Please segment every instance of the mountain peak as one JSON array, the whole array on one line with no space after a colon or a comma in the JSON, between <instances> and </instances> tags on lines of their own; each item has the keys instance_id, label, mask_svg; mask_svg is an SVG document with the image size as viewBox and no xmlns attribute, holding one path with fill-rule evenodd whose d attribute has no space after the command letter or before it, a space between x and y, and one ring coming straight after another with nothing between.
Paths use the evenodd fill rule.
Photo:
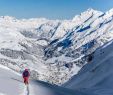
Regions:
<instances>
[{"instance_id":1,"label":"mountain peak","mask_svg":"<svg viewBox=\"0 0 113 95\"><path fill-rule=\"evenodd\" d=\"M113 8L111 9L110 10L106 12L106 18L111 17L113 16Z\"/></svg>"},{"instance_id":2,"label":"mountain peak","mask_svg":"<svg viewBox=\"0 0 113 95\"><path fill-rule=\"evenodd\" d=\"M98 11L92 8L90 8L85 11L87 12L98 12Z\"/></svg>"},{"instance_id":3,"label":"mountain peak","mask_svg":"<svg viewBox=\"0 0 113 95\"><path fill-rule=\"evenodd\" d=\"M80 21L84 19L85 17L86 19L92 16L93 15L98 14L102 14L102 12L100 11L95 10L91 8L88 9L80 14L81 15L76 15L73 19L72 21Z\"/></svg>"},{"instance_id":4,"label":"mountain peak","mask_svg":"<svg viewBox=\"0 0 113 95\"><path fill-rule=\"evenodd\" d=\"M82 13L81 14L81 15L87 13L85 14L90 13L88 14L92 13L91 14L101 13L99 12L103 13L100 11L96 10L92 8L90 8L88 9Z\"/></svg>"},{"instance_id":5,"label":"mountain peak","mask_svg":"<svg viewBox=\"0 0 113 95\"><path fill-rule=\"evenodd\" d=\"M112 16L113 14L113 8L111 9L110 10L105 13L108 14Z\"/></svg>"},{"instance_id":6,"label":"mountain peak","mask_svg":"<svg viewBox=\"0 0 113 95\"><path fill-rule=\"evenodd\" d=\"M112 12L113 14L113 8L108 11L108 12Z\"/></svg>"}]
</instances>

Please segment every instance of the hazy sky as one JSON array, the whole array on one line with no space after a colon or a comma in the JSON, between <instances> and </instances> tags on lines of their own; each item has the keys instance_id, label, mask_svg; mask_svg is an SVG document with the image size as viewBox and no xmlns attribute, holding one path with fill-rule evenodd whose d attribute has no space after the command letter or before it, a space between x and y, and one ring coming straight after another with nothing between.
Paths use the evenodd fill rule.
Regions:
<instances>
[{"instance_id":1,"label":"hazy sky","mask_svg":"<svg viewBox=\"0 0 113 95\"><path fill-rule=\"evenodd\" d=\"M113 0L0 0L0 16L4 16L6 15L13 16L17 18L32 18L43 17L51 19L71 19L77 14L79 14L84 11L88 9L89 8L91 8L105 12L106 11L112 8L113 8Z\"/></svg>"}]
</instances>

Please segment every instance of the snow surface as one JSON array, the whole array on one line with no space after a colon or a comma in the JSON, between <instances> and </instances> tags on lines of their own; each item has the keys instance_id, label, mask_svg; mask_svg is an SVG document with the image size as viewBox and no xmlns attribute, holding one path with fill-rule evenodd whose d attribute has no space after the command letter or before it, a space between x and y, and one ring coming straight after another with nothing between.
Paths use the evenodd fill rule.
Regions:
<instances>
[{"instance_id":1,"label":"snow surface","mask_svg":"<svg viewBox=\"0 0 113 95\"><path fill-rule=\"evenodd\" d=\"M113 80L113 50L112 52L113 46L113 41L112 41L108 43L97 50L94 55L94 60L88 64L83 67L79 72L78 74L74 76L71 80L64 84L63 86L70 89L77 90L84 93L84 94L81 95L113 95L113 84L112 86Z\"/></svg>"},{"instance_id":2,"label":"snow surface","mask_svg":"<svg viewBox=\"0 0 113 95\"><path fill-rule=\"evenodd\" d=\"M20 75L9 69L8 68L1 65L0 66L0 95L16 95L14 94L19 95L23 95L24 86L23 85L22 80Z\"/></svg>"},{"instance_id":3,"label":"snow surface","mask_svg":"<svg viewBox=\"0 0 113 95\"><path fill-rule=\"evenodd\" d=\"M30 83L28 87L25 86L23 82L21 74L19 74L15 72L4 66L0 65L0 95L71 95L69 94L74 95L74 93L72 92L75 92L68 89L64 88L54 85L49 84L41 81L31 80L30 79ZM76 93L78 93L77 91Z\"/></svg>"}]
</instances>

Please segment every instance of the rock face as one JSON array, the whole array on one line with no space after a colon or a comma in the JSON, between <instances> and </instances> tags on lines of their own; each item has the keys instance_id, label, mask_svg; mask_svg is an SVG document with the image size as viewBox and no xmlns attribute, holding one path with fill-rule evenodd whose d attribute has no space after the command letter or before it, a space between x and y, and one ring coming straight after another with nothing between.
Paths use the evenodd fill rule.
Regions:
<instances>
[{"instance_id":1,"label":"rock face","mask_svg":"<svg viewBox=\"0 0 113 95\"><path fill-rule=\"evenodd\" d=\"M88 9L88 10L76 16L71 20L49 20L44 18L36 19L23 19L19 20L15 18L7 16L1 17L0 18L0 64L2 64L16 71L20 72L25 68L29 68L31 72L32 77L41 80L60 85L61 84L67 81L74 75L86 64L90 61L91 61L91 56L93 60L93 54L97 48L112 40L113 38L113 9L105 13L91 9Z\"/></svg>"}]
</instances>

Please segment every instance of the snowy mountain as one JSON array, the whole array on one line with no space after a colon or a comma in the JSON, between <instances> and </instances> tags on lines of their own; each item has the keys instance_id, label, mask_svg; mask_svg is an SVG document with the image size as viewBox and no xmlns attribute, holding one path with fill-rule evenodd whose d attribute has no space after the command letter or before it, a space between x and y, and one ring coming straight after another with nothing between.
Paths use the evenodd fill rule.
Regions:
<instances>
[{"instance_id":1,"label":"snowy mountain","mask_svg":"<svg viewBox=\"0 0 113 95\"><path fill-rule=\"evenodd\" d=\"M0 95L16 95L14 94L19 95L38 95L36 94L42 95L40 94L45 95L69 95L70 93L69 91L71 90L68 90L65 88L60 87L46 83L41 81L31 80L30 79L30 84L27 86L25 86L23 82L22 77L20 74L16 73L15 72L11 70L6 67L0 65L0 85L1 83L0 88Z\"/></svg>"},{"instance_id":2,"label":"snowy mountain","mask_svg":"<svg viewBox=\"0 0 113 95\"><path fill-rule=\"evenodd\" d=\"M88 10L84 12L79 15L77 15L71 20L49 20L44 18L22 19L17 19L13 17L5 16L0 17L0 64L4 65L18 72L20 72L25 68L29 68L31 72L31 74L33 78L56 84L60 85L61 84L66 82L67 81L81 69L84 65L88 63L89 56L91 56L94 54L95 50L113 39L113 9L112 9L105 13L91 9L88 9Z\"/></svg>"}]
</instances>

